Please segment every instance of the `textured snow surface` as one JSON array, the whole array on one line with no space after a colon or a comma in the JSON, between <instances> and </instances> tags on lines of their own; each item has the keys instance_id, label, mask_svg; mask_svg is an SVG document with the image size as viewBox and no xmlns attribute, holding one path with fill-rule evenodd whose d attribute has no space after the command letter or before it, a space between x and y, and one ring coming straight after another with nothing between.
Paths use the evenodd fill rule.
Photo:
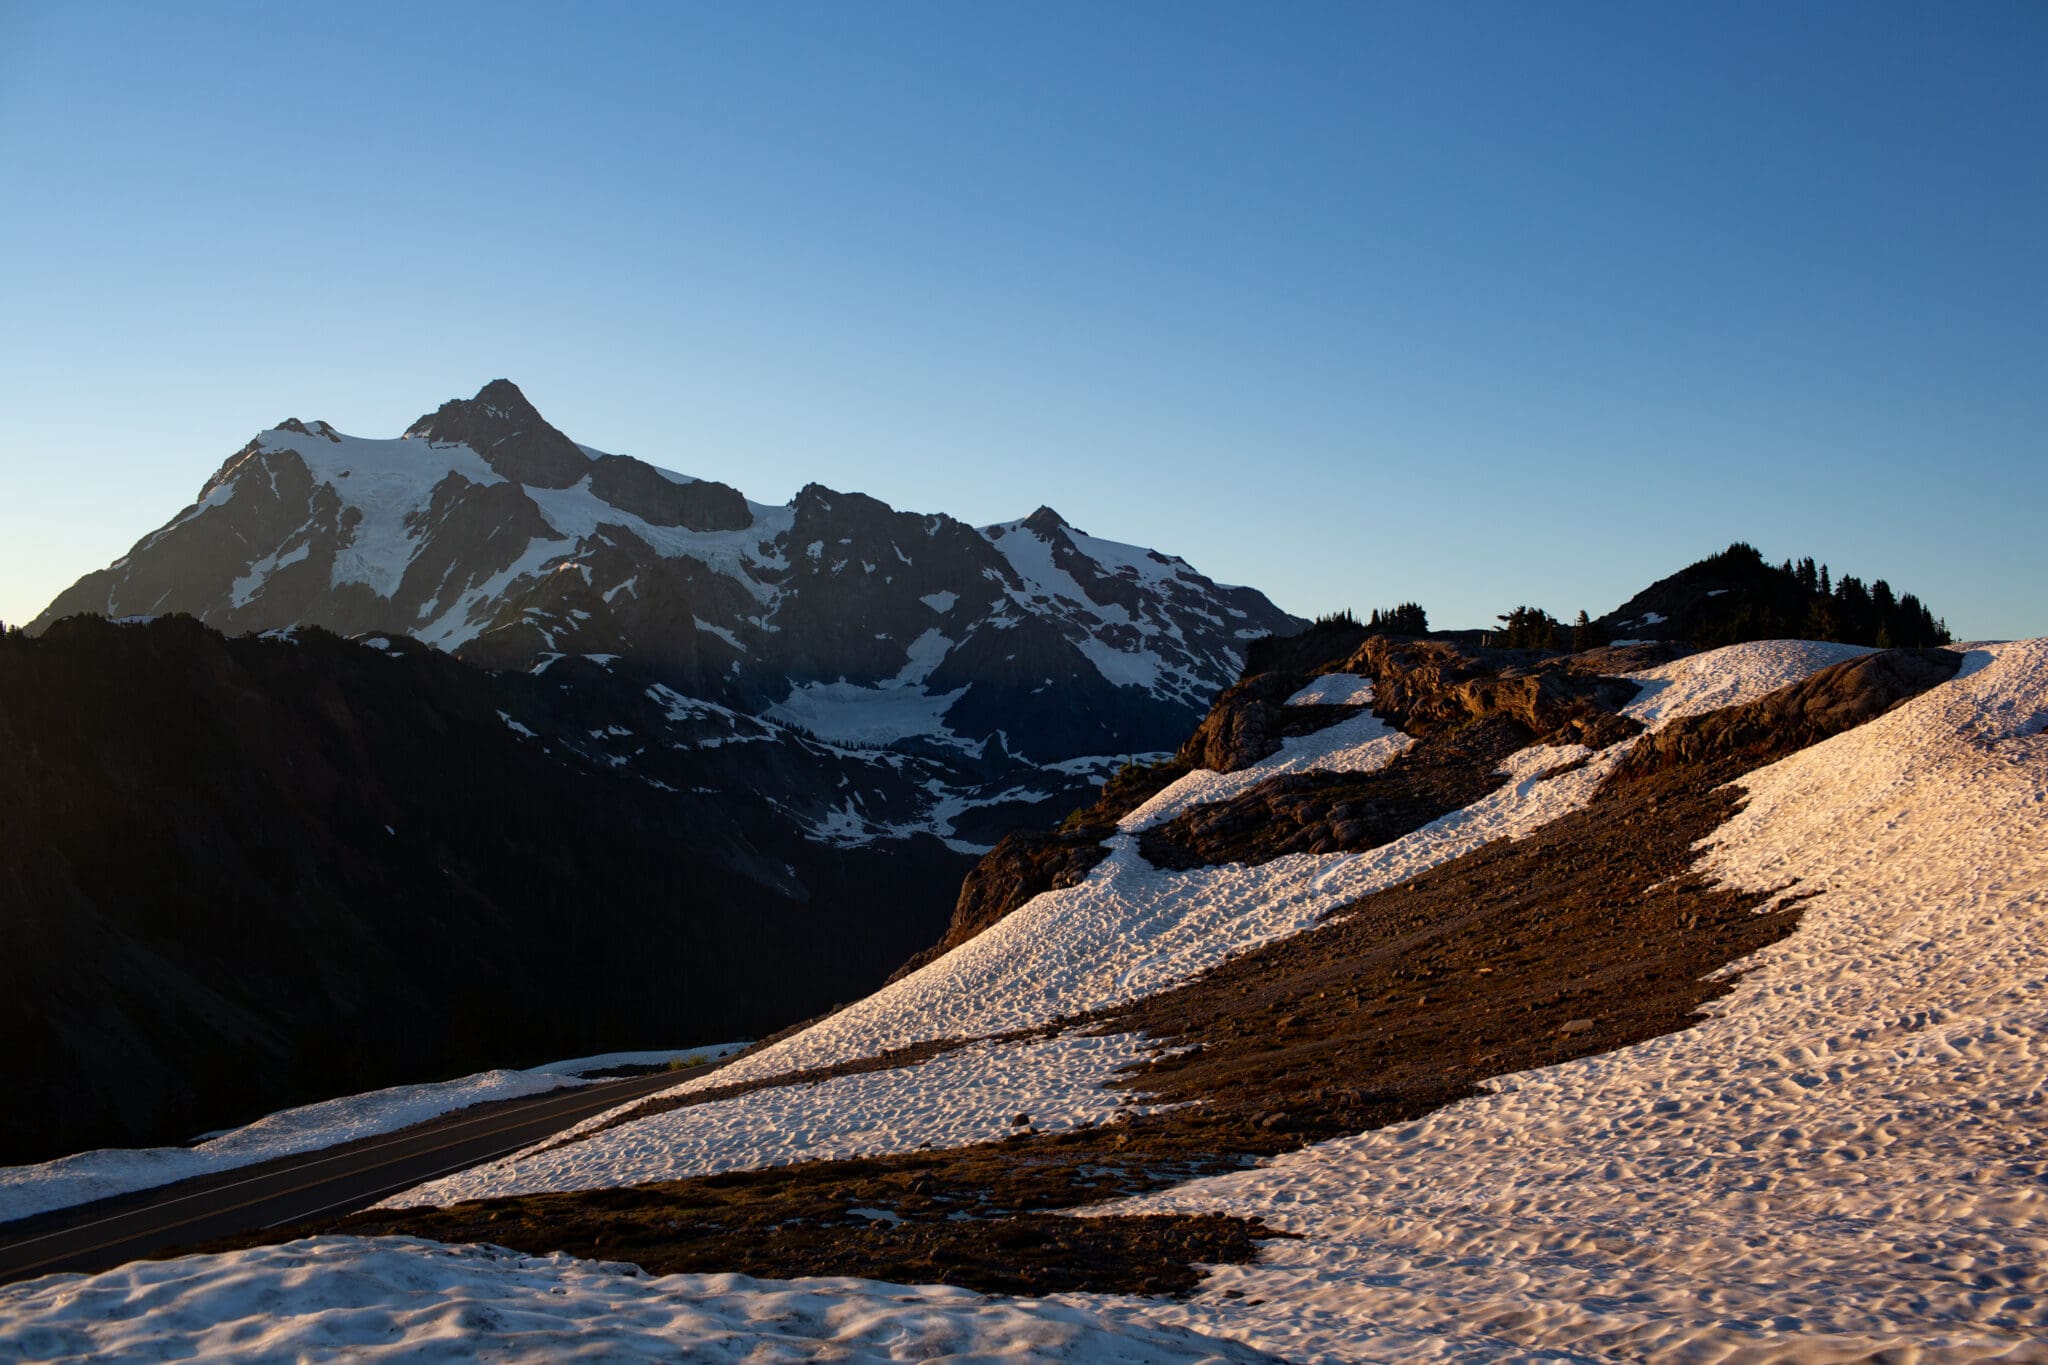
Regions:
<instances>
[{"instance_id":1,"label":"textured snow surface","mask_svg":"<svg viewBox=\"0 0 2048 1365\"><path fill-rule=\"evenodd\" d=\"M1170 988L1235 955L1312 928L1328 911L1489 841L1526 832L1582 804L1619 756L1615 749L1593 757L1585 768L1551 778L1544 774L1587 755L1583 747L1534 748L1512 756L1509 783L1485 799L1387 846L1351 856L1291 855L1253 868L1233 864L1175 873L1154 868L1138 853L1134 834L1111 836L1111 855L1079 885L1042 894L959 949L809 1029L678 1089L684 1090L829 1065L936 1038L980 1037L1044 1024L1062 1015L1113 1006Z\"/></svg>"},{"instance_id":2,"label":"textured snow surface","mask_svg":"<svg viewBox=\"0 0 2048 1365\"><path fill-rule=\"evenodd\" d=\"M1328 674L1317 678L1287 699L1287 705L1369 705L1372 700L1372 679L1363 676L1346 674Z\"/></svg>"},{"instance_id":3,"label":"textured snow surface","mask_svg":"<svg viewBox=\"0 0 2048 1365\"><path fill-rule=\"evenodd\" d=\"M1674 719L1750 702L1832 665L1873 652L1868 647L1822 642L1777 640L1746 643L1686 657L1627 675L1643 685L1643 691L1623 712L1655 731Z\"/></svg>"},{"instance_id":4,"label":"textured snow surface","mask_svg":"<svg viewBox=\"0 0 2048 1365\"><path fill-rule=\"evenodd\" d=\"M1369 714L1287 742L1281 752L1237 774L1193 773L1134 813L1107 842L1112 854L1078 885L1044 893L960 948L805 1031L678 1089L749 1080L851 1060L934 1039L974 1038L1042 1025L1063 1015L1114 1006L1179 984L1234 956L1309 928L1342 904L1422 872L1498 837L1517 837L1582 806L1628 750L1625 743L1594 754L1580 746L1532 747L1509 757L1509 783L1474 804L1380 848L1352 855L1291 855L1253 868L1235 865L1171 872L1155 868L1138 854L1134 832L1170 803L1175 810L1244 789L1280 772L1315 770L1344 762L1353 772L1381 766L1412 741ZM1635 676L1662 697L1657 723L1757 696L1861 651L1850 647L1779 641L1724 648ZM1586 767L1549 776L1583 757Z\"/></svg>"},{"instance_id":5,"label":"textured snow surface","mask_svg":"<svg viewBox=\"0 0 2048 1365\"><path fill-rule=\"evenodd\" d=\"M960 1146L1000 1139L1015 1131L1011 1120L1024 1113L1041 1133L1105 1122L1120 1109L1147 1112L1102 1087L1119 1069L1151 1055L1132 1035L1068 1036L1030 1043L974 1045L942 1054L916 1067L853 1074L804 1085L772 1087L639 1120L554 1150L505 1158L417 1188L385 1201L388 1207L450 1203L493 1196L643 1183L752 1167ZM571 1131L596 1127L601 1117Z\"/></svg>"},{"instance_id":6,"label":"textured snow surface","mask_svg":"<svg viewBox=\"0 0 2048 1365\"><path fill-rule=\"evenodd\" d=\"M674 1058L716 1058L743 1047L743 1043L657 1053L619 1053L557 1062L524 1071L496 1070L444 1082L393 1087L284 1110L190 1147L96 1150L34 1165L0 1168L0 1222L375 1136L488 1101L522 1097L578 1083L580 1073L614 1066L664 1063Z\"/></svg>"},{"instance_id":7,"label":"textured snow surface","mask_svg":"<svg viewBox=\"0 0 2048 1365\"><path fill-rule=\"evenodd\" d=\"M1817 892L1797 933L1755 955L1751 971L1700 1027L1605 1055L1501 1080L1497 1092L1398 1127L1316 1146L1245 1173L1189 1184L1121 1207L1254 1213L1307 1239L1267 1244L1260 1265L1220 1270L1173 1320L1210 1325L1294 1360L1532 1357L1544 1351L1654 1360L1813 1359L2048 1359L2048 1046L2042 1008L2048 975L2048 640L1970 651L1960 677L1868 724L1745 777L1747 809L1715 834L1705 866L1729 885Z\"/></svg>"},{"instance_id":8,"label":"textured snow surface","mask_svg":"<svg viewBox=\"0 0 2048 1365\"><path fill-rule=\"evenodd\" d=\"M0 1359L45 1361L192 1359L249 1363L323 1360L435 1362L698 1361L715 1363L1042 1360L1111 1365L1170 1365L1261 1359L1241 1346L1142 1322L1130 1308L989 1297L945 1286L902 1286L850 1279L758 1280L739 1275L646 1276L634 1267L411 1240L329 1237L242 1252L137 1263L93 1277L54 1276L0 1289Z\"/></svg>"}]
</instances>

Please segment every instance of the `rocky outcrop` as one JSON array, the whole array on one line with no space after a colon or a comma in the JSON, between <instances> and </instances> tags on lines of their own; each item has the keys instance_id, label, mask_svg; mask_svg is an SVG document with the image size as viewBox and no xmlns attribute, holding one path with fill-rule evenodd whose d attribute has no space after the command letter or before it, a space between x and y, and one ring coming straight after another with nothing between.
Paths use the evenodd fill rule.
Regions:
<instances>
[{"instance_id":1,"label":"rocky outcrop","mask_svg":"<svg viewBox=\"0 0 2048 1365\"><path fill-rule=\"evenodd\" d=\"M1475 722L1505 718L1535 736L1555 736L1555 742L1610 743L1632 730L1609 719L1637 693L1636 684L1573 668L1573 656L1554 652L1474 648L1442 640L1378 636L1367 639L1342 670L1374 678L1374 710L1402 731L1421 738Z\"/></svg>"},{"instance_id":2,"label":"rocky outcrop","mask_svg":"<svg viewBox=\"0 0 2048 1365\"><path fill-rule=\"evenodd\" d=\"M1155 866L1178 870L1232 863L1255 865L1293 853L1323 854L1359 852L1388 843L1477 800L1506 782L1497 769L1506 757L1530 742L1527 730L1499 717L1426 740L1384 769L1368 773L1284 774L1229 800L1198 807L1141 835L1138 849Z\"/></svg>"},{"instance_id":3,"label":"rocky outcrop","mask_svg":"<svg viewBox=\"0 0 2048 1365\"><path fill-rule=\"evenodd\" d=\"M570 487L591 474L591 457L555 427L547 423L515 384L505 378L489 382L471 400L451 400L414 423L404 435L442 445L462 445L478 453L496 473L515 483L551 490Z\"/></svg>"},{"instance_id":4,"label":"rocky outcrop","mask_svg":"<svg viewBox=\"0 0 2048 1365\"><path fill-rule=\"evenodd\" d=\"M1611 780L1618 782L1636 781L1678 765L1701 768L1732 761L1747 769L1859 726L1957 674L1963 656L1948 649L1898 649L1878 652L1836 664L1747 705L1679 719L1638 743Z\"/></svg>"},{"instance_id":5,"label":"rocky outcrop","mask_svg":"<svg viewBox=\"0 0 2048 1365\"><path fill-rule=\"evenodd\" d=\"M589 473L591 492L607 503L658 527L678 527L701 532L742 530L754 523L742 493L728 485L710 480L679 479L641 461L622 456L608 455L592 460Z\"/></svg>"},{"instance_id":6,"label":"rocky outcrop","mask_svg":"<svg viewBox=\"0 0 2048 1365\"><path fill-rule=\"evenodd\" d=\"M1289 696L1300 689L1303 680L1298 674L1264 673L1239 682L1225 691L1177 751L1176 757L1191 767L1229 773L1247 767L1281 748L1281 726L1284 718L1278 714Z\"/></svg>"}]
</instances>

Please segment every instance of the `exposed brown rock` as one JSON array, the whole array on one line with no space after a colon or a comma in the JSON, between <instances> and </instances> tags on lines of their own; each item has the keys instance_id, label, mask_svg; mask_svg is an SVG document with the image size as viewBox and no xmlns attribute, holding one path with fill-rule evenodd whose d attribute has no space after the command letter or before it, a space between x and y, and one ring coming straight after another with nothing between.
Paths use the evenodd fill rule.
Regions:
<instances>
[{"instance_id":1,"label":"exposed brown rock","mask_svg":"<svg viewBox=\"0 0 2048 1365\"><path fill-rule=\"evenodd\" d=\"M1638 744L1615 775L1615 781L1632 781L1675 766L1738 760L1750 765L1789 753L1872 720L1906 700L1956 675L1962 655L1947 649L1896 649L1870 654L1832 666L1747 705L1679 719Z\"/></svg>"},{"instance_id":2,"label":"exposed brown rock","mask_svg":"<svg viewBox=\"0 0 2048 1365\"><path fill-rule=\"evenodd\" d=\"M1473 721L1504 717L1524 726L1533 736L1565 731L1559 742L1586 742L1580 735L1612 735L1614 727L1603 722L1635 696L1638 688L1624 680L1585 673L1572 667L1573 656L1540 651L1480 649L1447 641L1378 636L1368 638L1343 669L1374 678L1374 709L1401 730L1419 737Z\"/></svg>"},{"instance_id":3,"label":"exposed brown rock","mask_svg":"<svg viewBox=\"0 0 2048 1365\"><path fill-rule=\"evenodd\" d=\"M1387 843L1477 800L1505 782L1495 771L1507 756L1530 742L1528 731L1511 720L1496 718L1432 736L1377 772L1292 774L1275 778L1228 801L1198 807L1141 835L1140 852L1157 866L1176 870L1235 862L1254 865L1293 853L1357 852Z\"/></svg>"}]
</instances>

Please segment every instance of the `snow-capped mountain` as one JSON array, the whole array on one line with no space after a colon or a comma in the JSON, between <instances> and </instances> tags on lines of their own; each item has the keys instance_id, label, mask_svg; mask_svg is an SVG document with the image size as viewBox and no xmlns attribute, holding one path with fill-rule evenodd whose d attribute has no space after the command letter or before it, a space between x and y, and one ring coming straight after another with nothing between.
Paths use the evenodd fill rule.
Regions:
<instances>
[{"instance_id":1,"label":"snow-capped mountain","mask_svg":"<svg viewBox=\"0 0 2048 1365\"><path fill-rule=\"evenodd\" d=\"M262 432L222 465L192 505L106 570L90 574L59 597L31 628L80 611L119 617L186 612L229 634L316 623L341 632L407 634L492 669L539 669L564 656L631 659L681 694L803 729L834 743L978 752L990 745L1036 764L1169 748L1238 671L1246 641L1302 626L1254 590L1215 585L1180 558L1087 535L1044 506L1023 520L976 529L945 515L899 512L870 497L808 485L785 507L752 503L732 488L577 444L546 422L514 384L501 379L422 418L397 439L365 439L294 419Z\"/></svg>"}]
</instances>

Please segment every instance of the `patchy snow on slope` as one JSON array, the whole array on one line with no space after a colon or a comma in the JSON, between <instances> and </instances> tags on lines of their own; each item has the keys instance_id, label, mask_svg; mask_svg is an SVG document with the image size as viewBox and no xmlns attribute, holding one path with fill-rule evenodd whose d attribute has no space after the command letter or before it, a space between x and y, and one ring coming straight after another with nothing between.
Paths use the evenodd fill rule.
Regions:
<instances>
[{"instance_id":1,"label":"patchy snow on slope","mask_svg":"<svg viewBox=\"0 0 2048 1365\"><path fill-rule=\"evenodd\" d=\"M532 1256L485 1246L450 1247L415 1239L324 1237L238 1252L136 1263L95 1276L58 1275L0 1288L0 1358L64 1361L131 1359L261 1362L314 1360L464 1362L485 1358L508 1365L549 1365L562 1360L673 1362L680 1359L724 1365L798 1361L879 1362L1034 1360L1102 1365L1192 1365L1261 1359L1243 1347L1175 1329L1149 1326L1121 1305L1094 1310L1058 1300L1012 1300L945 1286L906 1286L834 1277L772 1282L734 1274L651 1277L629 1265Z\"/></svg>"},{"instance_id":2,"label":"patchy snow on slope","mask_svg":"<svg viewBox=\"0 0 2048 1365\"><path fill-rule=\"evenodd\" d=\"M1172 987L1238 954L1312 928L1331 910L1499 837L1521 834L1582 805L1620 756L1619 747L1592 756L1586 767L1556 776L1545 775L1588 754L1582 746L1537 747L1510 756L1508 784L1472 806L1378 849L1351 855L1290 855L1252 868L1235 864L1175 872L1155 868L1138 853L1136 835L1122 832L1107 840L1112 854L1078 885L1045 893L951 953L806 1030L670 1093L829 1065L936 1038L979 1037L1039 1026L1064 1015L1113 1006Z\"/></svg>"},{"instance_id":3,"label":"patchy snow on slope","mask_svg":"<svg viewBox=\"0 0 2048 1365\"><path fill-rule=\"evenodd\" d=\"M925 692L924 683L952 648L952 642L936 628L927 630L906 647L906 662L898 674L875 686L840 681L803 683L793 687L788 697L764 710L763 715L781 724L800 727L830 742L858 746L881 746L912 735L944 739L952 737L943 720L947 710L965 694L966 688L935 694Z\"/></svg>"},{"instance_id":4,"label":"patchy snow on slope","mask_svg":"<svg viewBox=\"0 0 2048 1365\"><path fill-rule=\"evenodd\" d=\"M1477 802L1380 848L1344 855L1291 855L1257 866L1230 865L1172 872L1155 868L1138 853L1133 829L1152 818L1142 806L1108 842L1111 855L1076 886L1043 893L968 943L803 1032L728 1065L715 1081L722 1085L838 1063L933 1039L984 1037L1118 1004L1172 987L1238 954L1312 928L1329 912L1497 839L1521 836L1585 805L1630 747L1625 741L1595 754L1582 746L1533 746L1510 756L1503 768L1508 783ZM1747 698L1769 689L1744 677L1759 671L1778 687L1838 660L1840 647L1781 642L1773 647L1735 646L1690 658L1686 696ZM1379 744L1393 731L1366 739L1368 715L1304 738L1342 754L1350 743ZM1268 776L1306 752L1284 750L1264 761ZM703 1077L679 1086L676 1093L714 1083ZM1557 772L1583 758L1585 767Z\"/></svg>"},{"instance_id":5,"label":"patchy snow on slope","mask_svg":"<svg viewBox=\"0 0 2048 1365\"><path fill-rule=\"evenodd\" d=\"M1286 705L1370 705L1373 698L1373 683L1371 678L1358 675L1335 673L1319 676L1287 699Z\"/></svg>"},{"instance_id":6,"label":"patchy snow on slope","mask_svg":"<svg viewBox=\"0 0 2048 1365\"><path fill-rule=\"evenodd\" d=\"M1042 595L1075 608L1094 609L1095 604L1078 582L1054 560L1052 542L1042 538L1021 520L983 529L982 534L1005 560L1023 585L1023 590L1005 587L1011 597L1028 607L1033 596Z\"/></svg>"},{"instance_id":7,"label":"patchy snow on slope","mask_svg":"<svg viewBox=\"0 0 2048 1365\"><path fill-rule=\"evenodd\" d=\"M566 489L551 489L527 486L524 491L559 535L571 541L597 537L605 526L622 526L665 558L690 558L723 575L733 578L764 604L773 601L775 590L763 581L757 570L775 565L759 548L794 525L794 509L746 502L753 524L736 530L698 531L679 526L660 526L617 507L595 494L587 477Z\"/></svg>"},{"instance_id":8,"label":"patchy snow on slope","mask_svg":"<svg viewBox=\"0 0 2048 1365\"><path fill-rule=\"evenodd\" d=\"M767 1088L634 1121L560 1148L514 1155L413 1189L385 1201L384 1207L447 1204L475 1198L642 1183L803 1161L841 1159L996 1141L1020 1129L1011 1120L1024 1113L1036 1131L1051 1132L1106 1122L1119 1111L1150 1112L1103 1087L1120 1070L1154 1055L1134 1035L1064 1035L1041 1041L975 1044L941 1054L914 1067L856 1073L802 1085ZM578 1133L603 1125L603 1114L570 1130ZM722 1070L703 1079L716 1085L729 1074Z\"/></svg>"},{"instance_id":9,"label":"patchy snow on slope","mask_svg":"<svg viewBox=\"0 0 2048 1365\"><path fill-rule=\"evenodd\" d=\"M1873 652L1865 646L1796 640L1771 640L1740 644L1685 657L1624 676L1642 685L1643 691L1622 712L1654 731L1678 718L1750 702L1835 664Z\"/></svg>"},{"instance_id":10,"label":"patchy snow on slope","mask_svg":"<svg viewBox=\"0 0 2048 1365\"><path fill-rule=\"evenodd\" d=\"M1260 1216L1306 1240L1267 1242L1259 1265L1219 1269L1192 1303L1161 1316L1222 1331L1296 1360L1458 1359L1554 1352L1649 1360L2048 1359L2048 1044L2048 935L2048 640L1971 650L1961 675L1873 721L1742 778L1747 807L1708 841L1704 868L1732 886L1814 892L1799 930L1748 960L1748 973L1700 1026L1604 1055L1499 1080L1497 1092L1395 1127L1306 1149L1254 1170L1192 1184L1117 1206L1119 1211L1220 1210Z\"/></svg>"},{"instance_id":11,"label":"patchy snow on slope","mask_svg":"<svg viewBox=\"0 0 2048 1365\"><path fill-rule=\"evenodd\" d=\"M1108 682L1116 686L1132 686L1152 690L1160 684L1163 673L1168 675L1175 686L1184 689L1201 686L1198 681L1188 678L1177 670L1167 670L1157 655L1134 645L1129 649L1120 648L1091 634L1074 641L1074 646Z\"/></svg>"},{"instance_id":12,"label":"patchy snow on slope","mask_svg":"<svg viewBox=\"0 0 2048 1365\"><path fill-rule=\"evenodd\" d=\"M1385 767L1414 744L1414 739L1392 728L1369 711L1307 735L1286 737L1279 752L1245 768L1227 774L1205 769L1193 771L1155 795L1119 822L1119 829L1132 834L1162 824L1195 807L1229 800L1277 776L1302 773L1368 773Z\"/></svg>"},{"instance_id":13,"label":"patchy snow on slope","mask_svg":"<svg viewBox=\"0 0 2048 1365\"><path fill-rule=\"evenodd\" d=\"M315 482L330 485L346 507L360 514L349 543L337 552L330 580L335 587L358 582L384 598L394 595L416 550L416 521L430 503L434 488L454 476L475 484L490 485L506 482L475 452L465 445L432 445L412 438L372 439L333 433L338 439L272 428L256 437L264 451L293 451L302 460Z\"/></svg>"},{"instance_id":14,"label":"patchy snow on slope","mask_svg":"<svg viewBox=\"0 0 2048 1365\"><path fill-rule=\"evenodd\" d=\"M289 549L261 557L250 565L249 569L231 585L229 597L231 605L238 608L246 606L276 570L307 559L312 551L310 538Z\"/></svg>"}]
</instances>

